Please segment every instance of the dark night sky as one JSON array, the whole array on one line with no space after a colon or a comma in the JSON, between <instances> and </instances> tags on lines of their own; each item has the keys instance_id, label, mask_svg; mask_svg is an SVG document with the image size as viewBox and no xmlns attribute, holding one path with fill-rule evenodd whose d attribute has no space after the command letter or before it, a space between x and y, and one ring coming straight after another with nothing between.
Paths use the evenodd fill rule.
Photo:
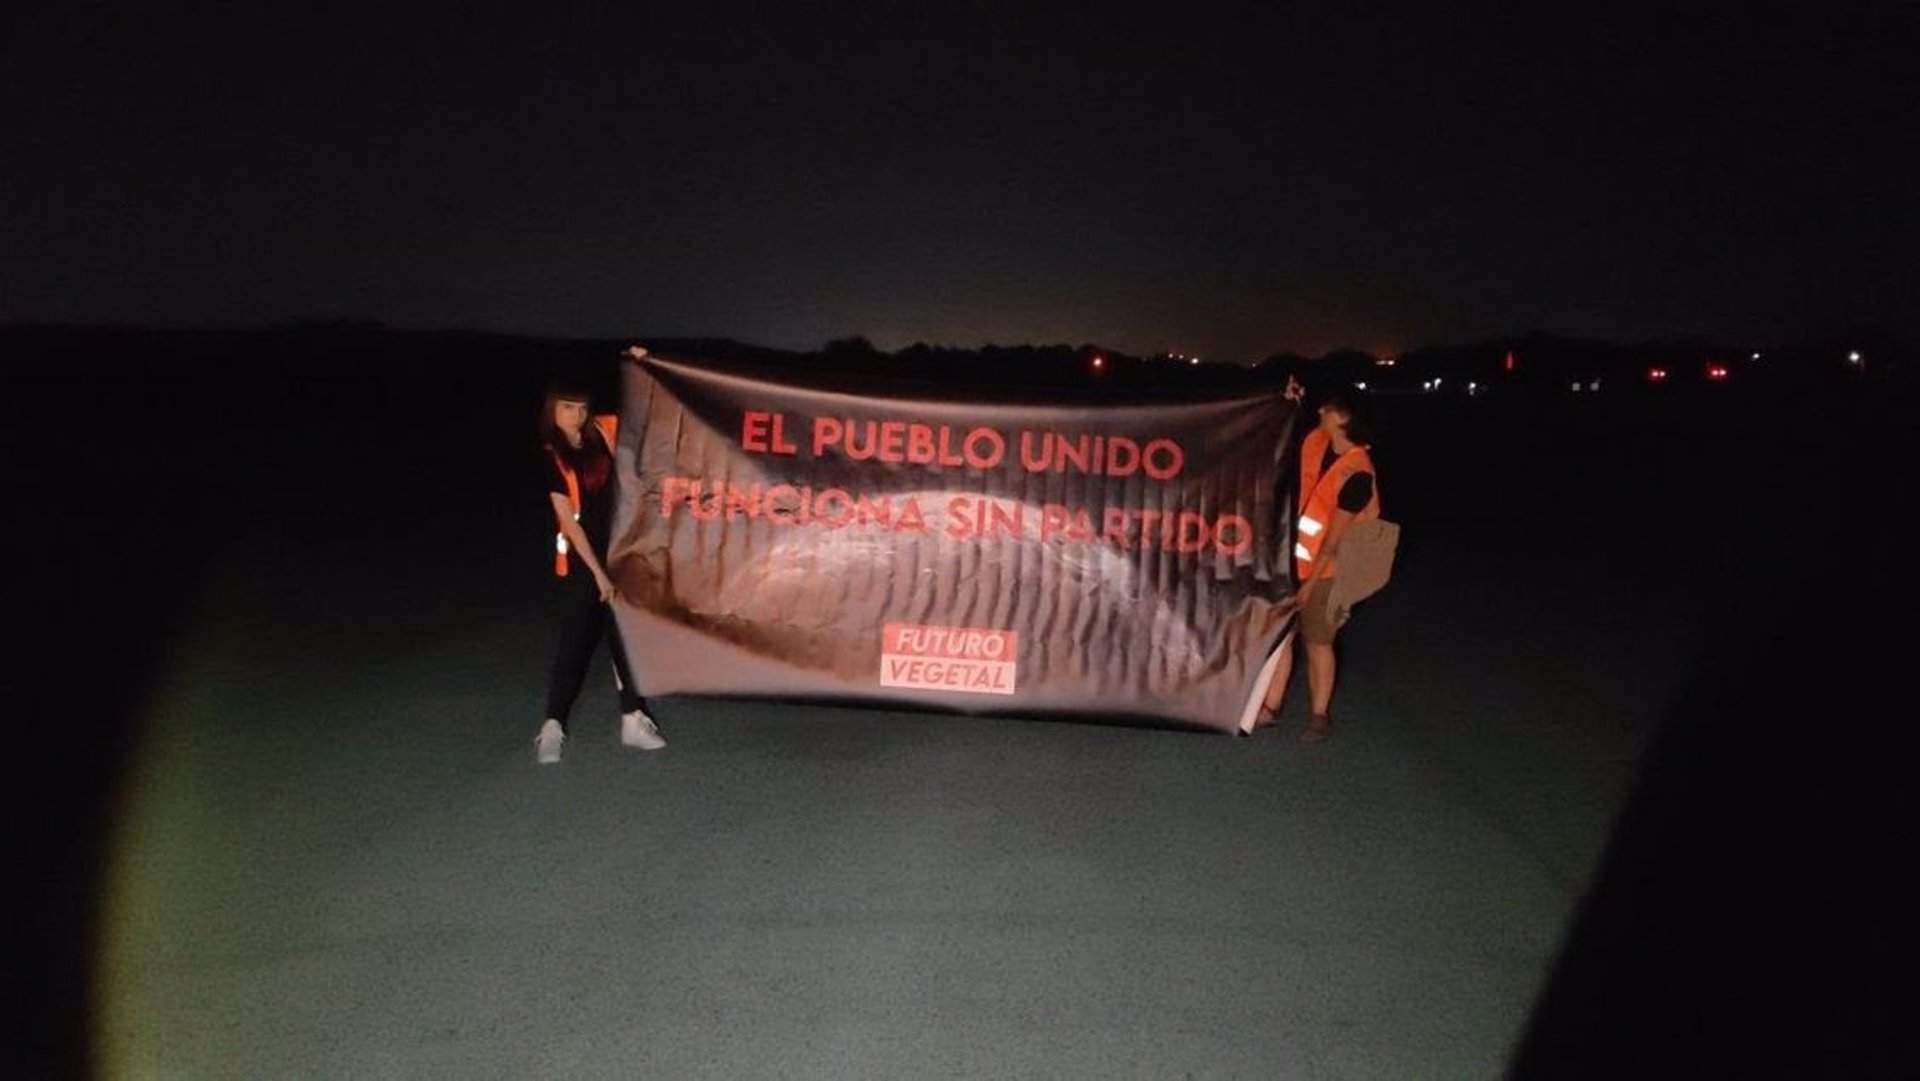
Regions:
<instances>
[{"instance_id":1,"label":"dark night sky","mask_svg":"<svg viewBox=\"0 0 1920 1081\"><path fill-rule=\"evenodd\" d=\"M535 11L345 16L325 5L50 5L8 24L0 75L0 320L123 321L202 326L324 316L564 335L717 334L794 347L861 332L881 344L1067 341L1245 357L1350 344L1377 351L1527 328L1620 338L1687 333L1757 341L1870 325L1911 337L1920 331L1920 202L1911 162L1920 159L1920 6L1753 5L1740 14L1639 16L1600 3L1576 18L1555 5L1520 5L1498 18L1468 18L1455 3L1383 8L1345 1L1234 15L1179 3L1127 20L1088 4L1081 14L930 14L931 4L836 14L710 8L663 18L638 5L607 19Z\"/></svg>"}]
</instances>

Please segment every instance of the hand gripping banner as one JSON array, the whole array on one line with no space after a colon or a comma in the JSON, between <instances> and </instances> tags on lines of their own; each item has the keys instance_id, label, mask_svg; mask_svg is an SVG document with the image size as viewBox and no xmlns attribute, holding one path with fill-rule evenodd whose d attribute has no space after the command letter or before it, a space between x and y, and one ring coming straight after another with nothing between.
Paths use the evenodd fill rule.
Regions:
<instances>
[{"instance_id":1,"label":"hand gripping banner","mask_svg":"<svg viewBox=\"0 0 1920 1081\"><path fill-rule=\"evenodd\" d=\"M616 466L621 484L608 556L617 618L642 692L849 701L1010 716L1162 724L1230 732L1240 726L1265 664L1290 628L1295 605L1286 555L1292 497L1280 467L1296 411L1271 392L1177 402L1023 401L860 378L761 373L654 356L624 362Z\"/></svg>"}]
</instances>

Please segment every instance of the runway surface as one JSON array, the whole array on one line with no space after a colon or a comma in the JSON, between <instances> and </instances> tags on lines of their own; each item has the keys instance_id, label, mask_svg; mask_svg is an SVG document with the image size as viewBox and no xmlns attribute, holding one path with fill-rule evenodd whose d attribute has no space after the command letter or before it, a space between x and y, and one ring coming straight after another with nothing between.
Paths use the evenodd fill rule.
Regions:
<instances>
[{"instance_id":1,"label":"runway surface","mask_svg":"<svg viewBox=\"0 0 1920 1081\"><path fill-rule=\"evenodd\" d=\"M96 1050L110 1075L143 1077L1483 1077L1497 1074L1513 1048L1626 789L1636 745L1686 661L1684 634L1633 633L1686 600L1654 591L1596 606L1582 555L1530 566L1534 580L1472 597L1450 593L1486 570L1419 563L1351 627L1336 738L1320 748L1293 743L1303 696L1288 701L1286 729L1252 738L752 702L664 700L656 710L671 747L649 756L618 745L611 688L598 679L579 707L563 764L533 764L545 638L538 583L472 533L472 551L397 527L398 560L346 547L320 503L286 507L263 535L241 539L188 613L129 775L108 880Z\"/></svg>"}]
</instances>

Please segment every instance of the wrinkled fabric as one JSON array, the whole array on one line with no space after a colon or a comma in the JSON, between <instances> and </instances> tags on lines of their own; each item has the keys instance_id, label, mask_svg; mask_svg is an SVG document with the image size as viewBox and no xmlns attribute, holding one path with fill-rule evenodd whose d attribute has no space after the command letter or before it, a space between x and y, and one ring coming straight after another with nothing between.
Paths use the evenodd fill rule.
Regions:
<instances>
[{"instance_id":1,"label":"wrinkled fabric","mask_svg":"<svg viewBox=\"0 0 1920 1081\"><path fill-rule=\"evenodd\" d=\"M794 372L762 373L652 355L625 365L616 464L620 483L607 564L620 594L614 606L636 680L650 696L689 694L867 702L971 713L1164 724L1226 732L1236 729L1262 669L1295 615L1288 561L1293 493L1281 463L1296 414L1292 404L1271 393L1173 402L983 400L874 379L855 386Z\"/></svg>"}]
</instances>

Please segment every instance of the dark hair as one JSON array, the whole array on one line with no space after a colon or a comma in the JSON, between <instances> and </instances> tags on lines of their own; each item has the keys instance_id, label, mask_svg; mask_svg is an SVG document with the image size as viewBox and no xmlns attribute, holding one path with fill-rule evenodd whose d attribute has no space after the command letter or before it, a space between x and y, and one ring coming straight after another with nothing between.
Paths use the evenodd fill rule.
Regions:
<instances>
[{"instance_id":1,"label":"dark hair","mask_svg":"<svg viewBox=\"0 0 1920 1081\"><path fill-rule=\"evenodd\" d=\"M544 393L538 417L537 430L543 446L557 450L569 450L571 445L555 421L555 406L560 400L587 402L591 413L591 394L579 383L557 378L549 382ZM582 434L583 439L593 438L598 427L589 422Z\"/></svg>"},{"instance_id":2,"label":"dark hair","mask_svg":"<svg viewBox=\"0 0 1920 1081\"><path fill-rule=\"evenodd\" d=\"M1370 401L1365 393L1355 389L1337 388L1332 390L1325 396L1322 405L1346 416L1347 420L1345 427L1347 438L1358 445L1369 446L1374 442L1376 431Z\"/></svg>"}]
</instances>

